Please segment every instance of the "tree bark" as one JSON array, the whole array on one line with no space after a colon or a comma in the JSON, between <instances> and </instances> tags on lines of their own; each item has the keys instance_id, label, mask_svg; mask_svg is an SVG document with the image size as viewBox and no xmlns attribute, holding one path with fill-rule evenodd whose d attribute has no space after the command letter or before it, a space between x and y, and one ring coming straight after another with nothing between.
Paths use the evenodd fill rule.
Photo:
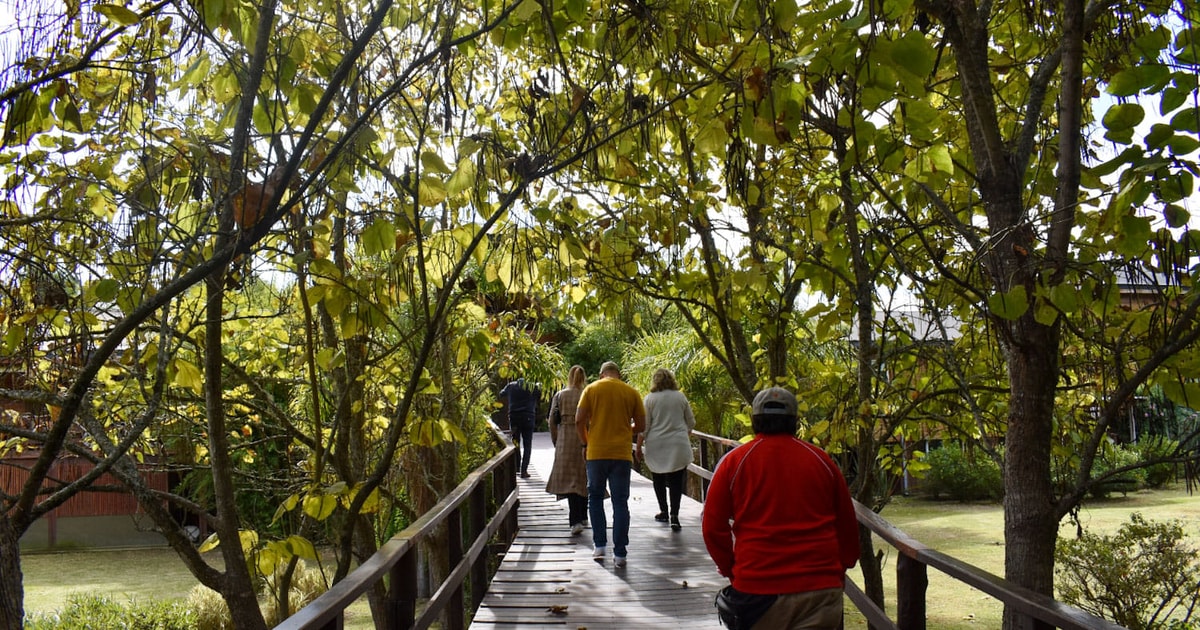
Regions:
<instances>
[{"instance_id":1,"label":"tree bark","mask_svg":"<svg viewBox=\"0 0 1200 630\"><path fill-rule=\"evenodd\" d=\"M0 513L0 630L21 630L24 616L23 603L23 578L21 567L19 544L19 535L6 515Z\"/></svg>"},{"instance_id":2,"label":"tree bark","mask_svg":"<svg viewBox=\"0 0 1200 630\"><path fill-rule=\"evenodd\" d=\"M988 7L968 0L932 1L921 5L942 23L955 54L966 127L990 237L983 261L992 292L1002 295L1022 286L1032 301L1047 264L1060 270L1067 257L1067 235L1074 224L1072 215L1078 192L1078 143L1071 140L1079 132L1077 116L1063 116L1063 124L1075 124L1074 129L1063 128L1061 174L1064 178L1056 195L1056 211L1044 259L1039 258L1037 234L1022 197L1034 142L1005 141L999 122L989 61ZM1058 518L1051 476L1051 453L1055 394L1059 380L1060 324L1037 322L1033 305L1015 321L992 315L1009 374L1009 412L1005 443L1005 578L1038 592L1053 597L1053 567ZM1031 88L1020 140L1028 140L1041 119L1041 106L1047 92L1045 82ZM1063 108L1078 108L1078 73L1064 72ZM1045 59L1038 78L1048 82L1058 58L1051 52ZM1006 607L1004 628L1024 627L1025 620ZM1066 22L1082 18L1082 4L1068 2L1064 12L1073 14ZM1064 38L1079 38L1078 25L1065 29Z\"/></svg>"}]
</instances>

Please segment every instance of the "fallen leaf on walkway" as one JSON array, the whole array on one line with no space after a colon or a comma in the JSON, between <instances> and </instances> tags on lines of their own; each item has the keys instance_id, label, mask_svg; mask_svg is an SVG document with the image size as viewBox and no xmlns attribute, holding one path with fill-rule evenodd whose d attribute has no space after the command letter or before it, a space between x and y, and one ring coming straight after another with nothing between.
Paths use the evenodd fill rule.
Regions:
<instances>
[{"instance_id":1,"label":"fallen leaf on walkway","mask_svg":"<svg viewBox=\"0 0 1200 630\"><path fill-rule=\"evenodd\" d=\"M563 615L567 614L568 606L566 605L553 605L546 609L549 612L553 614L559 615Z\"/></svg>"},{"instance_id":2,"label":"fallen leaf on walkway","mask_svg":"<svg viewBox=\"0 0 1200 630\"><path fill-rule=\"evenodd\" d=\"M689 586L688 582L685 580L683 581L682 582L682 587L684 588L688 588Z\"/></svg>"}]
</instances>

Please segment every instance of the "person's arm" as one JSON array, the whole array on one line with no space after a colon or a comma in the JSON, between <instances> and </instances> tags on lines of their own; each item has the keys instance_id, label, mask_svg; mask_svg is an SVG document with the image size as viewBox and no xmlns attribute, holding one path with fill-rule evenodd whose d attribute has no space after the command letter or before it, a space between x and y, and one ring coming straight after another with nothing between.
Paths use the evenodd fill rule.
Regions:
<instances>
[{"instance_id":1,"label":"person's arm","mask_svg":"<svg viewBox=\"0 0 1200 630\"><path fill-rule=\"evenodd\" d=\"M552 396L548 416L547 423L549 426L550 435L553 445L557 445L558 431L558 424L555 420L555 415L559 405L559 396L557 392Z\"/></svg>"},{"instance_id":2,"label":"person's arm","mask_svg":"<svg viewBox=\"0 0 1200 630\"><path fill-rule=\"evenodd\" d=\"M693 410L689 401L684 397L684 406L685 420L689 434L695 429L696 421Z\"/></svg>"},{"instance_id":3,"label":"person's arm","mask_svg":"<svg viewBox=\"0 0 1200 630\"><path fill-rule=\"evenodd\" d=\"M635 392L636 403L632 418L631 427L634 434L639 434L645 431L646 427L646 411L641 396Z\"/></svg>"},{"instance_id":4,"label":"person's arm","mask_svg":"<svg viewBox=\"0 0 1200 630\"><path fill-rule=\"evenodd\" d=\"M650 430L652 414L654 406L652 401L648 402L644 401L644 405L647 410L647 418L642 431L635 434L635 457L639 460L643 460L643 452L646 433Z\"/></svg>"},{"instance_id":5,"label":"person's arm","mask_svg":"<svg viewBox=\"0 0 1200 630\"><path fill-rule=\"evenodd\" d=\"M588 443L588 425L590 420L591 412L590 405L585 405L586 397L580 399L580 404L576 412L575 419L575 425L580 442L586 450Z\"/></svg>"}]
</instances>

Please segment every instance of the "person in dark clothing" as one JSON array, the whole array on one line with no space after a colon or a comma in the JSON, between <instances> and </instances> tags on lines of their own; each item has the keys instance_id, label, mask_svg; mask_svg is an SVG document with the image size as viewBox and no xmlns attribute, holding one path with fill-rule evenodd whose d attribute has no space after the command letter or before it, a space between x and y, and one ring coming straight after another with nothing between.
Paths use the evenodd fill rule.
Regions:
<instances>
[{"instance_id":1,"label":"person in dark clothing","mask_svg":"<svg viewBox=\"0 0 1200 630\"><path fill-rule=\"evenodd\" d=\"M532 437L536 422L537 407L540 396L540 388L536 386L528 387L524 378L520 378L507 384L498 394L507 401L510 430L521 451L520 477L529 478L528 468L532 449Z\"/></svg>"}]
</instances>

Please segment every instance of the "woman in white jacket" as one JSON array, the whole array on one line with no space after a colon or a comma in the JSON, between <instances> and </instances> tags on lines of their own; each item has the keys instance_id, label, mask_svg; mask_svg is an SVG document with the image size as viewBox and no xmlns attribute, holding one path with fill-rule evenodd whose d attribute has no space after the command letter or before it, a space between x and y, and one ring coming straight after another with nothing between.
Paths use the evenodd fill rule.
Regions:
<instances>
[{"instance_id":1,"label":"woman in white jacket","mask_svg":"<svg viewBox=\"0 0 1200 630\"><path fill-rule=\"evenodd\" d=\"M643 400L646 413L646 429L637 437L637 457L646 463L652 474L654 488L660 511L655 517L656 521L665 523L669 521L674 532L681 529L679 518L680 501L686 481L687 467L693 460L689 434L695 428L695 418L689 402L679 389L673 373L666 369L657 369L653 375L650 391ZM667 499L668 491L670 496L669 517Z\"/></svg>"}]
</instances>

